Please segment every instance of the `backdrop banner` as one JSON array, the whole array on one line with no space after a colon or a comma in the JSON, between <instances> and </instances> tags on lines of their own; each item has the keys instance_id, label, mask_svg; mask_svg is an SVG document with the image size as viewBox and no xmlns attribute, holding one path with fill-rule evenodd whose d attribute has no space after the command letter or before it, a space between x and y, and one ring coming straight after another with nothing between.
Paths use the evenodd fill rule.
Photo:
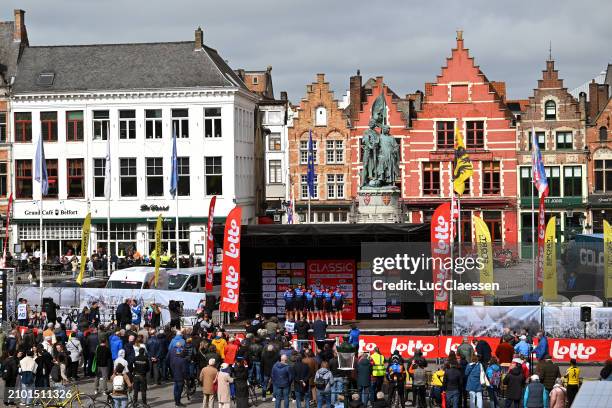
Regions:
<instances>
[{"instance_id":1,"label":"backdrop banner","mask_svg":"<svg viewBox=\"0 0 612 408\"><path fill-rule=\"evenodd\" d=\"M540 329L540 306L455 306L453 317L453 335L458 336L468 335L469 336L481 336L494 337L503 335L503 328L508 327L517 331L525 327L529 328L529 332L534 334Z\"/></svg>"},{"instance_id":2,"label":"backdrop banner","mask_svg":"<svg viewBox=\"0 0 612 408\"><path fill-rule=\"evenodd\" d=\"M544 307L544 326L545 330L551 337L566 338L580 338L584 336L584 323L580 321L580 307ZM612 308L594 307L590 310L592 319L586 326L587 337L597 339L610 339L612 331Z\"/></svg>"}]
</instances>

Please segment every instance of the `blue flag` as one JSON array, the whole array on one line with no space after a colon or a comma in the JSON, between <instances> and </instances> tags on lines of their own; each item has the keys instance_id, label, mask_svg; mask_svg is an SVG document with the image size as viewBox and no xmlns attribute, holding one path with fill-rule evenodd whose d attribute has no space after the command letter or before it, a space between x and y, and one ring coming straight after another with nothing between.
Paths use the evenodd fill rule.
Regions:
<instances>
[{"instance_id":1,"label":"blue flag","mask_svg":"<svg viewBox=\"0 0 612 408\"><path fill-rule=\"evenodd\" d=\"M309 129L308 153L307 166L307 179L308 193L310 198L315 198L315 188L314 184L315 176L314 161L315 163L313 144L312 137L312 133Z\"/></svg>"},{"instance_id":2,"label":"blue flag","mask_svg":"<svg viewBox=\"0 0 612 408\"><path fill-rule=\"evenodd\" d=\"M172 167L170 183L170 193L174 199L177 193L178 183L178 161L177 156L176 139L176 133L174 130L173 139L172 156L171 163Z\"/></svg>"},{"instance_id":3,"label":"blue flag","mask_svg":"<svg viewBox=\"0 0 612 408\"><path fill-rule=\"evenodd\" d=\"M48 178L48 174L46 164L44 151L42 133L39 137L39 141L37 146L35 158L35 180L40 182L40 186L42 195L45 196L48 194L49 185Z\"/></svg>"}]
</instances>

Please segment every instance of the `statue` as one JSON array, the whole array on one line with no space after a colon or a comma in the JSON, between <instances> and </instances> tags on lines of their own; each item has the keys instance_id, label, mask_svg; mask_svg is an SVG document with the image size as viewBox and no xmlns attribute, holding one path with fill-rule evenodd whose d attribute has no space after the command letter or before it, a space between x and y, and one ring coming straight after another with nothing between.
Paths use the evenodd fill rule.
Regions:
<instances>
[{"instance_id":1,"label":"statue","mask_svg":"<svg viewBox=\"0 0 612 408\"><path fill-rule=\"evenodd\" d=\"M393 185L399 174L399 147L395 139L389 134L390 130L390 126L384 125L382 127L382 134L380 137L380 145L377 162L378 163L377 168L378 179L380 180L382 185Z\"/></svg>"},{"instance_id":2,"label":"statue","mask_svg":"<svg viewBox=\"0 0 612 408\"><path fill-rule=\"evenodd\" d=\"M380 135L376 132L377 122L372 118L369 123L369 128L365 131L362 139L363 147L362 159L363 163L362 175L361 179L362 183L362 187L366 186L370 180L376 179L377 163L377 153L380 139Z\"/></svg>"}]
</instances>

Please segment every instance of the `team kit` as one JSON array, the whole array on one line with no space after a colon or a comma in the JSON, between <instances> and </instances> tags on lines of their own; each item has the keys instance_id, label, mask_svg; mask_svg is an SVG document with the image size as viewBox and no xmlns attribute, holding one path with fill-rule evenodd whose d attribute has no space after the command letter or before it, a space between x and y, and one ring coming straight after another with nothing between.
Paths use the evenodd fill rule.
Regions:
<instances>
[{"instance_id":1,"label":"team kit","mask_svg":"<svg viewBox=\"0 0 612 408\"><path fill-rule=\"evenodd\" d=\"M328 324L335 325L342 325L342 314L346 295L337 285L335 289L331 287L326 288L322 285L311 285L310 289L304 288L304 285L301 284L294 287L289 286L283 294L283 298L285 302L286 320L299 320L306 318L308 322L313 322L318 319L323 320Z\"/></svg>"}]
</instances>

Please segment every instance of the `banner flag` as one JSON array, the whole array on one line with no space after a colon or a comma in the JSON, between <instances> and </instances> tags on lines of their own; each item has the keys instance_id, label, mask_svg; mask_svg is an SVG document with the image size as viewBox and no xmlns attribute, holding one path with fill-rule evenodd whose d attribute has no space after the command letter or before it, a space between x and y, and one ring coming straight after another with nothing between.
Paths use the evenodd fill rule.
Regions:
<instances>
[{"instance_id":1,"label":"banner flag","mask_svg":"<svg viewBox=\"0 0 612 408\"><path fill-rule=\"evenodd\" d=\"M447 263L443 259L450 257L451 247L451 203L446 202L438 206L434 212L431 222L431 255L433 259L437 258L442 259L442 262L433 262L433 283L444 282L450 278L450 272L444 267ZM434 293L434 310L447 310L448 306L449 294L442 283Z\"/></svg>"},{"instance_id":2,"label":"banner flag","mask_svg":"<svg viewBox=\"0 0 612 408\"><path fill-rule=\"evenodd\" d=\"M460 196L465 192L465 183L473 174L473 165L467 153L461 133L458 127L455 127L455 153L454 164L453 179L454 191Z\"/></svg>"},{"instance_id":3,"label":"banner flag","mask_svg":"<svg viewBox=\"0 0 612 408\"><path fill-rule=\"evenodd\" d=\"M493 284L493 265L492 244L490 232L485 222L480 218L476 216L473 216L473 222L474 226L478 257L482 259L484 264L480 271L480 283L487 284ZM493 292L491 291L482 290L481 294L493 294Z\"/></svg>"},{"instance_id":4,"label":"banner flag","mask_svg":"<svg viewBox=\"0 0 612 408\"><path fill-rule=\"evenodd\" d=\"M603 220L604 230L604 265L605 287L605 297L608 299L612 298L612 227L608 221Z\"/></svg>"},{"instance_id":5,"label":"banner flag","mask_svg":"<svg viewBox=\"0 0 612 408\"><path fill-rule=\"evenodd\" d=\"M537 289L542 289L542 285L544 272L544 257L545 235L546 226L545 213L545 196L541 196L539 200L538 222L537 229L537 255L535 260L536 264L536 269Z\"/></svg>"},{"instance_id":6,"label":"banner flag","mask_svg":"<svg viewBox=\"0 0 612 408\"><path fill-rule=\"evenodd\" d=\"M214 212L216 201L216 196L213 196L210 201L209 208L207 231L207 242L206 249L207 253L206 260L206 281L205 288L206 292L210 292L213 290L214 258L214 237L212 232L214 223Z\"/></svg>"},{"instance_id":7,"label":"banner flag","mask_svg":"<svg viewBox=\"0 0 612 408\"><path fill-rule=\"evenodd\" d=\"M555 239L556 231L556 217L552 216L549 220L547 224L545 238L544 261L543 297L544 300L556 300L558 296L557 289L557 270L556 247Z\"/></svg>"},{"instance_id":8,"label":"banner flag","mask_svg":"<svg viewBox=\"0 0 612 408\"><path fill-rule=\"evenodd\" d=\"M7 248L9 237L9 232L11 216L13 200L13 196L11 192L9 198L7 207L6 218L5 239L3 245L3 249L2 266L6 268L6 262Z\"/></svg>"},{"instance_id":9,"label":"banner flag","mask_svg":"<svg viewBox=\"0 0 612 408\"><path fill-rule=\"evenodd\" d=\"M81 285L84 277L85 268L87 263L87 256L89 240L90 236L91 220L91 213L88 213L84 221L82 228L81 256L80 271L76 281L77 284Z\"/></svg>"},{"instance_id":10,"label":"banner flag","mask_svg":"<svg viewBox=\"0 0 612 408\"><path fill-rule=\"evenodd\" d=\"M240 248L241 226L241 208L237 206L227 215L224 233L223 259L222 266L222 280L220 310L222 312L231 312L238 313L239 305L240 281Z\"/></svg>"},{"instance_id":11,"label":"banner flag","mask_svg":"<svg viewBox=\"0 0 612 408\"><path fill-rule=\"evenodd\" d=\"M154 284L157 289L159 277L159 272L161 261L161 248L162 226L162 216L163 215L159 214L156 222L155 235L155 257Z\"/></svg>"}]
</instances>

